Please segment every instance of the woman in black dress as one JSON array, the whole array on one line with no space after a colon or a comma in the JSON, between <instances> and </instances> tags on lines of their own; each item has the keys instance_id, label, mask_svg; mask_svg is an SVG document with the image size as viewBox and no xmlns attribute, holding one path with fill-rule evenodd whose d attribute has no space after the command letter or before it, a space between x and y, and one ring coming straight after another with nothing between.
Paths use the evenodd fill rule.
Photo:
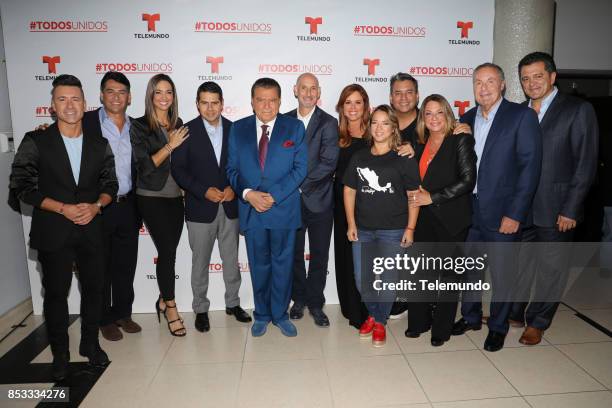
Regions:
<instances>
[{"instance_id":1,"label":"woman in black dress","mask_svg":"<svg viewBox=\"0 0 612 408\"><path fill-rule=\"evenodd\" d=\"M351 242L347 238L347 222L344 208L343 191L344 186L342 182L344 173L353 154L357 151L366 148L367 144L363 138L367 130L370 109L369 98L364 88L357 84L352 84L345 87L341 93L336 108L339 115L339 142L340 150L334 183L334 252L336 283L339 301L343 316L348 319L351 326L359 329L369 315L355 284Z\"/></svg>"}]
</instances>

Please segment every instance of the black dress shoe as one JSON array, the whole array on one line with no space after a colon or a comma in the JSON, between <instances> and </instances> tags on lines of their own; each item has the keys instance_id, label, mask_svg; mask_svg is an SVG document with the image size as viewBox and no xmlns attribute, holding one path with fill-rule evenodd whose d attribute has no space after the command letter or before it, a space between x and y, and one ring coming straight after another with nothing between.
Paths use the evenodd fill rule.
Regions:
<instances>
[{"instance_id":1,"label":"black dress shoe","mask_svg":"<svg viewBox=\"0 0 612 408\"><path fill-rule=\"evenodd\" d=\"M195 327L198 331L203 332L208 332L210 329L210 325L207 311L202 313L197 313L196 316L195 323Z\"/></svg>"},{"instance_id":2,"label":"black dress shoe","mask_svg":"<svg viewBox=\"0 0 612 408\"><path fill-rule=\"evenodd\" d=\"M299 319L303 318L305 305L301 303L297 302L294 302L290 310L289 317L293 320L299 320Z\"/></svg>"},{"instance_id":3,"label":"black dress shoe","mask_svg":"<svg viewBox=\"0 0 612 408\"><path fill-rule=\"evenodd\" d=\"M477 324L472 324L468 323L465 319L462 318L459 320L453 325L451 333L453 335L461 335L463 334L467 331L472 330L476 331L481 330L482 326L482 322L480 320Z\"/></svg>"},{"instance_id":4,"label":"black dress shoe","mask_svg":"<svg viewBox=\"0 0 612 408\"><path fill-rule=\"evenodd\" d=\"M421 333L421 332L409 329L406 329L405 333L404 333L406 337L411 338L419 338Z\"/></svg>"},{"instance_id":5,"label":"black dress shoe","mask_svg":"<svg viewBox=\"0 0 612 408\"><path fill-rule=\"evenodd\" d=\"M253 321L250 315L238 305L230 308L226 308L226 314L229 315L234 315L237 321L245 323Z\"/></svg>"},{"instance_id":6,"label":"black dress shoe","mask_svg":"<svg viewBox=\"0 0 612 408\"><path fill-rule=\"evenodd\" d=\"M495 352L503 348L506 335L502 333L491 331L490 330L484 344L484 350L491 352Z\"/></svg>"},{"instance_id":7,"label":"black dress shoe","mask_svg":"<svg viewBox=\"0 0 612 408\"><path fill-rule=\"evenodd\" d=\"M90 365L98 367L105 367L109 365L110 361L105 351L101 349L98 341L92 343L86 342L88 343L81 342L79 349L79 354L84 357L87 357Z\"/></svg>"},{"instance_id":8,"label":"black dress shoe","mask_svg":"<svg viewBox=\"0 0 612 408\"><path fill-rule=\"evenodd\" d=\"M316 325L320 327L329 327L330 323L328 318L321 308L309 308L309 312L313 318Z\"/></svg>"},{"instance_id":9,"label":"black dress shoe","mask_svg":"<svg viewBox=\"0 0 612 408\"><path fill-rule=\"evenodd\" d=\"M432 346L437 347L442 346L445 342L445 340L438 339L434 338L431 338L431 344Z\"/></svg>"},{"instance_id":10,"label":"black dress shoe","mask_svg":"<svg viewBox=\"0 0 612 408\"><path fill-rule=\"evenodd\" d=\"M55 381L60 381L65 379L67 375L68 371L68 367L70 359L69 353L67 352L65 353L59 353L53 357L52 368L52 376Z\"/></svg>"}]
</instances>

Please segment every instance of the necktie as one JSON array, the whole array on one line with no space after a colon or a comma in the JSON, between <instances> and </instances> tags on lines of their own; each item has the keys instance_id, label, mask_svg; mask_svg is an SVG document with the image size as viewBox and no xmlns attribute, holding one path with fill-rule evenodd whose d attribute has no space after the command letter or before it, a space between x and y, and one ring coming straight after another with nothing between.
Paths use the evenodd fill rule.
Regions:
<instances>
[{"instance_id":1,"label":"necktie","mask_svg":"<svg viewBox=\"0 0 612 408\"><path fill-rule=\"evenodd\" d=\"M267 125L261 125L262 131L262 135L259 142L259 161L261 169L263 172L268 149L269 137L268 129L270 127Z\"/></svg>"}]
</instances>

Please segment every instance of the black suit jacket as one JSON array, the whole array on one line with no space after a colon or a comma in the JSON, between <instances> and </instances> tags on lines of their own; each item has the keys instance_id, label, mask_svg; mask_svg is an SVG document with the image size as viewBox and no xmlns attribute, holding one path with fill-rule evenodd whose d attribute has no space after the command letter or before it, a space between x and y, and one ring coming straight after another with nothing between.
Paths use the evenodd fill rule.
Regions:
<instances>
[{"instance_id":1,"label":"black suit jacket","mask_svg":"<svg viewBox=\"0 0 612 408\"><path fill-rule=\"evenodd\" d=\"M137 174L137 187L153 191L158 191L162 189L166 182L171 170L170 160L166 159L157 168L150 157L161 149L167 142L166 137L161 129L157 130L150 129L145 116L132 120L130 130L130 136L132 144L132 151L136 162ZM182 121L179 117L177 127L182 126Z\"/></svg>"},{"instance_id":2,"label":"black suit jacket","mask_svg":"<svg viewBox=\"0 0 612 408\"><path fill-rule=\"evenodd\" d=\"M534 225L545 227L556 227L558 214L579 221L583 220L583 202L594 180L597 171L598 145L599 141L597 119L592 105L587 101L559 92L555 97L546 112L540 124L543 136L543 150L541 175L534 199L533 208Z\"/></svg>"},{"instance_id":3,"label":"black suit jacket","mask_svg":"<svg viewBox=\"0 0 612 408\"><path fill-rule=\"evenodd\" d=\"M88 203L96 202L102 192L112 197L116 195L118 187L114 166L114 157L106 139L90 133L83 129L83 144L78 186L73 176L68 155L56 122L45 130L26 133L15 156L10 177L10 186L21 200L34 207L30 232L30 246L36 250L53 251L62 247L75 228L81 228L94 244L101 242L102 234L100 217L96 217L86 226L78 226L60 214L39 209L42 202L47 197L67 204Z\"/></svg>"},{"instance_id":4,"label":"black suit jacket","mask_svg":"<svg viewBox=\"0 0 612 408\"><path fill-rule=\"evenodd\" d=\"M469 134L448 135L429 165L421 184L424 189L431 193L432 204L421 209L431 211L447 229L450 235L456 235L471 224L472 211L471 202L471 194L476 183L476 154L474 150L475 141L473 136ZM417 161L421 159L423 149L415 149L417 153Z\"/></svg>"},{"instance_id":5,"label":"black suit jacket","mask_svg":"<svg viewBox=\"0 0 612 408\"><path fill-rule=\"evenodd\" d=\"M306 207L313 212L331 211L333 207L333 175L335 171L339 154L338 137L338 121L317 106L314 111L306 129L305 140L308 146L308 170L307 175L300 187L302 193L301 197ZM286 114L297 119L297 108Z\"/></svg>"},{"instance_id":6,"label":"black suit jacket","mask_svg":"<svg viewBox=\"0 0 612 408\"><path fill-rule=\"evenodd\" d=\"M206 191L212 186L222 190L229 185L225 169L227 162L229 132L233 123L222 116L223 136L222 149L220 159L220 164L218 164L212 144L201 117L199 116L187 123L189 130L189 137L172 153L171 167L172 175L179 186L185 190L185 219L192 222L209 223L214 220L218 212L218 204L205 198ZM237 198L231 201L222 203L227 218L234 219L238 217Z\"/></svg>"}]
</instances>

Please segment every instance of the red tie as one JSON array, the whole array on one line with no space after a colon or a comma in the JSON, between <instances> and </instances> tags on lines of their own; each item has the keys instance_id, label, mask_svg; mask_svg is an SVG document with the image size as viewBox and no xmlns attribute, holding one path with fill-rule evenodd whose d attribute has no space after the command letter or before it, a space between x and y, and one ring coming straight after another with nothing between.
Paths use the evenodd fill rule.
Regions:
<instances>
[{"instance_id":1,"label":"red tie","mask_svg":"<svg viewBox=\"0 0 612 408\"><path fill-rule=\"evenodd\" d=\"M259 142L259 157L260 167L263 172L264 167L268 149L269 135L268 131L269 125L261 125L262 131L262 135Z\"/></svg>"}]
</instances>

